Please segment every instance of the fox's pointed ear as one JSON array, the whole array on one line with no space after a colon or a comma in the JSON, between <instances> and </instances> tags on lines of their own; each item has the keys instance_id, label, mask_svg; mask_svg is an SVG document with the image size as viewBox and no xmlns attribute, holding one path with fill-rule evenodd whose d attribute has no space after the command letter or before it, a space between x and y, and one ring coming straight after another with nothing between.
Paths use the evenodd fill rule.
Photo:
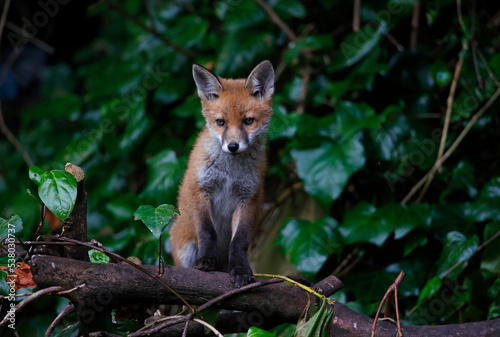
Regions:
<instances>
[{"instance_id":1,"label":"fox's pointed ear","mask_svg":"<svg viewBox=\"0 0 500 337\"><path fill-rule=\"evenodd\" d=\"M198 94L201 99L214 100L218 98L223 89L222 85L216 75L215 75L205 68L197 64L193 64L193 77L195 81L197 88Z\"/></svg>"},{"instance_id":2,"label":"fox's pointed ear","mask_svg":"<svg viewBox=\"0 0 500 337\"><path fill-rule=\"evenodd\" d=\"M261 100L271 98L274 92L274 70L272 64L266 60L257 65L250 74L247 79L245 84L245 88L255 97Z\"/></svg>"}]
</instances>

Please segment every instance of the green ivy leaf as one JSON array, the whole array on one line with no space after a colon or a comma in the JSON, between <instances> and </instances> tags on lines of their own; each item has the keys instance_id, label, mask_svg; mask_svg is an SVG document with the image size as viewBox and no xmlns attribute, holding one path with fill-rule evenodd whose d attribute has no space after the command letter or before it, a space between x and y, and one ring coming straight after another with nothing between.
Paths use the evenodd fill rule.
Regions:
<instances>
[{"instance_id":1,"label":"green ivy leaf","mask_svg":"<svg viewBox=\"0 0 500 337\"><path fill-rule=\"evenodd\" d=\"M297 125L300 119L300 115L296 113L286 114L285 110L282 106L274 107L274 112L269 129L268 136L270 140L281 138L291 138L296 134L297 130Z\"/></svg>"},{"instance_id":2,"label":"green ivy leaf","mask_svg":"<svg viewBox=\"0 0 500 337\"><path fill-rule=\"evenodd\" d=\"M2 270L0 270L0 295L3 296L8 296L11 288L7 281L6 276L7 278L7 273Z\"/></svg>"},{"instance_id":3,"label":"green ivy leaf","mask_svg":"<svg viewBox=\"0 0 500 337\"><path fill-rule=\"evenodd\" d=\"M323 301L323 303L319 310L309 319L307 319L307 315L308 307L305 308L304 312L299 320L297 324L297 328L294 337L328 337L333 316L334 312L332 307L328 307L327 301Z\"/></svg>"},{"instance_id":4,"label":"green ivy leaf","mask_svg":"<svg viewBox=\"0 0 500 337\"><path fill-rule=\"evenodd\" d=\"M500 278L497 278L493 283L491 287L489 287L487 292L489 297L494 300L494 299L498 299L500 294Z\"/></svg>"},{"instance_id":5,"label":"green ivy leaf","mask_svg":"<svg viewBox=\"0 0 500 337\"><path fill-rule=\"evenodd\" d=\"M351 175L360 169L365 165L365 159L364 148L360 141L354 138L352 138L344 142L336 144L329 141L324 141L319 147L306 149L292 149L291 154L296 163L299 177L304 181L305 190L314 197L324 209L328 209L333 201L341 194Z\"/></svg>"},{"instance_id":6,"label":"green ivy leaf","mask_svg":"<svg viewBox=\"0 0 500 337\"><path fill-rule=\"evenodd\" d=\"M276 337L276 335L272 333L256 327L250 327L247 333L247 337Z\"/></svg>"},{"instance_id":7,"label":"green ivy leaf","mask_svg":"<svg viewBox=\"0 0 500 337\"><path fill-rule=\"evenodd\" d=\"M459 232L453 231L447 234L443 243L443 250L441 253L438 263L437 273L441 279L446 276L454 279L466 266L461 266L455 267L447 276L446 273L457 264L468 261L476 252L478 245L478 237L475 235L469 238Z\"/></svg>"},{"instance_id":8,"label":"green ivy leaf","mask_svg":"<svg viewBox=\"0 0 500 337\"><path fill-rule=\"evenodd\" d=\"M77 193L77 188L76 179L68 172L60 170L53 170L45 173L39 178L39 183L38 185L39 189L38 193L41 200L52 213L62 220L65 220L71 213L75 204ZM34 179L38 179L35 175Z\"/></svg>"},{"instance_id":9,"label":"green ivy leaf","mask_svg":"<svg viewBox=\"0 0 500 337\"><path fill-rule=\"evenodd\" d=\"M500 304L496 303L498 302L492 302L490 306L488 312L487 319L489 320L493 319L498 318L500 317Z\"/></svg>"},{"instance_id":10,"label":"green ivy leaf","mask_svg":"<svg viewBox=\"0 0 500 337\"><path fill-rule=\"evenodd\" d=\"M404 247L403 256L405 257L412 253L416 248L420 246L424 246L427 244L428 240L426 235L422 233L418 233L416 234L410 234L409 238L405 243Z\"/></svg>"},{"instance_id":11,"label":"green ivy leaf","mask_svg":"<svg viewBox=\"0 0 500 337\"><path fill-rule=\"evenodd\" d=\"M499 198L500 196L500 176L499 176L492 179L485 185L481 191L480 196L482 198Z\"/></svg>"},{"instance_id":12,"label":"green ivy leaf","mask_svg":"<svg viewBox=\"0 0 500 337\"><path fill-rule=\"evenodd\" d=\"M329 70L332 71L336 71L350 66L356 63L371 52L378 44L381 38L387 32L387 24L383 21L381 21L376 30L371 26L367 25L361 28L358 32L354 32L348 35L340 45L340 50L332 62L332 64Z\"/></svg>"},{"instance_id":13,"label":"green ivy leaf","mask_svg":"<svg viewBox=\"0 0 500 337\"><path fill-rule=\"evenodd\" d=\"M374 205L364 202L362 202L355 207L347 211L344 218L344 221L339 228L340 233L342 234L345 244L349 244L359 242L369 242L378 246L382 246L383 244L395 228L394 222L380 221L374 216L377 211Z\"/></svg>"},{"instance_id":14,"label":"green ivy leaf","mask_svg":"<svg viewBox=\"0 0 500 337\"><path fill-rule=\"evenodd\" d=\"M281 18L286 19L293 17L300 18L304 18L306 15L306 8L303 3L299 0L278 0L276 4L273 7L277 13Z\"/></svg>"},{"instance_id":15,"label":"green ivy leaf","mask_svg":"<svg viewBox=\"0 0 500 337\"><path fill-rule=\"evenodd\" d=\"M88 255L91 263L97 263L106 264L110 262L110 258L104 253L95 249L92 249L88 251Z\"/></svg>"},{"instance_id":16,"label":"green ivy leaf","mask_svg":"<svg viewBox=\"0 0 500 337\"><path fill-rule=\"evenodd\" d=\"M150 205L144 205L138 208L134 214L134 220L141 220L150 230L153 234L156 239L159 239L160 236L165 229L167 225L169 225L175 214L179 214L178 210L172 205L168 204L164 204L155 208Z\"/></svg>"},{"instance_id":17,"label":"green ivy leaf","mask_svg":"<svg viewBox=\"0 0 500 337\"><path fill-rule=\"evenodd\" d=\"M46 173L46 171L37 166L31 166L29 170L29 178L38 186L40 185L40 181L42 176Z\"/></svg>"},{"instance_id":18,"label":"green ivy leaf","mask_svg":"<svg viewBox=\"0 0 500 337\"><path fill-rule=\"evenodd\" d=\"M437 276L435 276L427 282L420 293L417 303L417 307L419 307L425 299L429 298L435 295L440 289L442 284L441 279Z\"/></svg>"},{"instance_id":19,"label":"green ivy leaf","mask_svg":"<svg viewBox=\"0 0 500 337\"><path fill-rule=\"evenodd\" d=\"M482 254L480 267L482 270L486 270L496 274L500 273L500 255L498 252L498 248L500 245L500 237L497 237L486 246ZM489 239L493 236L500 231L500 221L494 221L487 224L484 229L483 236L483 242Z\"/></svg>"},{"instance_id":20,"label":"green ivy leaf","mask_svg":"<svg viewBox=\"0 0 500 337\"><path fill-rule=\"evenodd\" d=\"M326 217L313 222L303 220L291 219L286 220L278 238L277 243L284 255L288 257L291 263L295 265L300 272L316 274L321 268L331 253L341 254L342 248L342 239L340 234L337 229L337 224L336 220L330 217Z\"/></svg>"},{"instance_id":21,"label":"green ivy leaf","mask_svg":"<svg viewBox=\"0 0 500 337\"><path fill-rule=\"evenodd\" d=\"M78 335L79 330L80 326L80 322L77 322L77 323L70 325L66 327L60 332L54 337L77 337Z\"/></svg>"},{"instance_id":22,"label":"green ivy leaf","mask_svg":"<svg viewBox=\"0 0 500 337\"><path fill-rule=\"evenodd\" d=\"M460 161L453 169L451 173L451 179L450 185L451 187L445 190L440 197L440 201L450 193L456 190L462 190L466 192L471 198L475 198L479 192L475 186L474 167L471 163L464 161Z\"/></svg>"},{"instance_id":23,"label":"green ivy leaf","mask_svg":"<svg viewBox=\"0 0 500 337\"><path fill-rule=\"evenodd\" d=\"M145 200L152 203L159 203L170 200L176 200L176 195L179 184L181 181L185 168L185 158L178 159L174 151L170 149L165 150L160 152L152 158L148 159L147 163L148 169L148 181L146 186L140 195L141 199Z\"/></svg>"},{"instance_id":24,"label":"green ivy leaf","mask_svg":"<svg viewBox=\"0 0 500 337\"><path fill-rule=\"evenodd\" d=\"M290 43L289 47L284 56L284 61L291 65L297 59L302 51L311 50L309 51L325 50L333 48L333 38L329 35L311 35L304 38L298 39L297 41Z\"/></svg>"},{"instance_id":25,"label":"green ivy leaf","mask_svg":"<svg viewBox=\"0 0 500 337\"><path fill-rule=\"evenodd\" d=\"M229 8L225 16L224 23L225 28L229 31L232 32L255 25L260 22L266 17L266 13L262 9L255 1L242 1L240 2L225 2L228 4Z\"/></svg>"},{"instance_id":26,"label":"green ivy leaf","mask_svg":"<svg viewBox=\"0 0 500 337\"><path fill-rule=\"evenodd\" d=\"M11 235L22 236L23 232L23 223L21 218L17 215L13 215L8 219L4 219L0 217L0 238L3 242L7 237L10 232Z\"/></svg>"}]
</instances>

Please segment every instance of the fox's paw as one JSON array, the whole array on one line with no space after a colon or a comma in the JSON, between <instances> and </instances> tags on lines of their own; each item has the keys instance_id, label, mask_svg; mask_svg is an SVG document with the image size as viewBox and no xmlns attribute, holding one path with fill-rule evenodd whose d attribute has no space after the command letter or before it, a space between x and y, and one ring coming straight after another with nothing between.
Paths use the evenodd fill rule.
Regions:
<instances>
[{"instance_id":1,"label":"fox's paw","mask_svg":"<svg viewBox=\"0 0 500 337\"><path fill-rule=\"evenodd\" d=\"M193 268L204 271L212 271L216 270L216 259L211 257L203 257L201 258L200 258L194 262Z\"/></svg>"},{"instance_id":2,"label":"fox's paw","mask_svg":"<svg viewBox=\"0 0 500 337\"><path fill-rule=\"evenodd\" d=\"M229 273L231 277L231 281L235 286L235 287L239 288L251 282L253 272L248 263L244 264L241 264L230 267Z\"/></svg>"}]
</instances>

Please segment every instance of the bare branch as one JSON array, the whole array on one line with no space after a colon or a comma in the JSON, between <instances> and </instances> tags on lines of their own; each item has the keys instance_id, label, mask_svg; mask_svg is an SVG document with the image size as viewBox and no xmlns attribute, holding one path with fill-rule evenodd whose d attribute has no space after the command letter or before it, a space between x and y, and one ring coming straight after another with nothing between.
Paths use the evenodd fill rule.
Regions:
<instances>
[{"instance_id":1,"label":"bare branch","mask_svg":"<svg viewBox=\"0 0 500 337\"><path fill-rule=\"evenodd\" d=\"M473 116L467 125L447 151L444 154L425 175L421 179L410 191L407 195L401 202L404 206L412 197L423 185L431 174L434 174L437 169L443 164L454 151L462 141L477 121L488 109L496 100L500 95L500 88L498 88L496 92L492 95L486 104L475 114Z\"/></svg>"}]
</instances>

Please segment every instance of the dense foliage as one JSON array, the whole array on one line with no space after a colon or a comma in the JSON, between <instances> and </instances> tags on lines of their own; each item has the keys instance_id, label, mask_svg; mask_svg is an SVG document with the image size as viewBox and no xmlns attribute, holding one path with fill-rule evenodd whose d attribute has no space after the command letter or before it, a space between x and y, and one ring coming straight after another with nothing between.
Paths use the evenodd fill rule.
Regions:
<instances>
[{"instance_id":1,"label":"dense foliage","mask_svg":"<svg viewBox=\"0 0 500 337\"><path fill-rule=\"evenodd\" d=\"M132 214L142 205L176 204L176 193L195 137L204 124L191 73L192 63L200 63L223 77L245 77L258 62L268 58L276 68L276 84L273 121L269 133L269 165L266 181L266 217L260 226L252 257L258 272L301 273L313 282L334 271L346 284L337 298L361 313L373 315L385 291L402 269L407 275L399 291L401 316L409 324L436 324L474 321L500 317L500 238L500 203L499 102L495 102L483 113L475 115L498 90L500 74L499 7L494 1L457 1L443 0L361 1L359 31L353 31L353 2L270 0L271 15L257 2L248 0L122 1L118 6L106 0L86 9L89 38L69 43L71 49L47 58L38 100L28 105L22 96L2 100L5 123L23 146L32 163L4 137L0 135L0 211L5 219L16 213L23 219L25 239L32 239L39 219L40 205L25 189L35 189L27 170L33 163L44 170L62 169L67 161L85 169L89 208L89 235L123 256L136 255L146 264L156 263L157 239ZM40 299L18 317L22 329L36 329L40 335L66 303ZM406 200L408 193L437 162L441 138L445 136L444 153L457 141L428 186ZM44 233L57 231L57 221L49 217ZM420 14L412 29L412 18L417 2ZM457 82L452 101L448 99L455 78ZM451 106L449 124L445 123L447 106Z\"/></svg>"}]
</instances>

